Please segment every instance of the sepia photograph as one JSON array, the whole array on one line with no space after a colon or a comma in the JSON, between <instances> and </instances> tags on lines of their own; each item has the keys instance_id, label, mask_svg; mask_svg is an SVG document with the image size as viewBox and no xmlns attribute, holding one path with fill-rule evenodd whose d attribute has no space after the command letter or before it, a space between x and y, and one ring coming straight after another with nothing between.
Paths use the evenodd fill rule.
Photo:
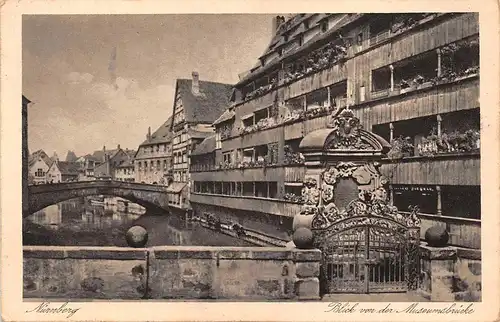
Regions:
<instances>
[{"instance_id":1,"label":"sepia photograph","mask_svg":"<svg viewBox=\"0 0 500 322\"><path fill-rule=\"evenodd\" d=\"M23 107L25 138L23 149L23 294L24 298L115 299L294 300L419 301L481 301L481 231L479 62L479 26L477 13L315 13L272 15L23 15ZM251 41L241 41L236 35L242 34Z\"/></svg>"},{"instance_id":2,"label":"sepia photograph","mask_svg":"<svg viewBox=\"0 0 500 322\"><path fill-rule=\"evenodd\" d=\"M2 17L2 89L2 290L5 321L92 320L249 320L390 320L427 321L492 319L499 306L492 301L498 283L498 181L498 128L495 111L498 107L498 79L491 75L499 68L497 36L484 11L476 6L391 8L387 3L379 8L358 6L277 6L264 9L238 8L215 1L211 9L196 7L195 1L175 10L140 6L129 1L112 1L100 10L77 0L73 8L25 4L0 6Z\"/></svg>"}]
</instances>

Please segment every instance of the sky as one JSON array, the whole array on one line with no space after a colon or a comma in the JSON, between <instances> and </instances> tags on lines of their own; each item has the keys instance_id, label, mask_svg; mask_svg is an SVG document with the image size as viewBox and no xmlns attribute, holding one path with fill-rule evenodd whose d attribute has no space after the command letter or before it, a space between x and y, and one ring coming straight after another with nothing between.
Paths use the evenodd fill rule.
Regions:
<instances>
[{"instance_id":1,"label":"sky","mask_svg":"<svg viewBox=\"0 0 500 322\"><path fill-rule=\"evenodd\" d=\"M28 109L28 139L30 152L42 149L51 156L55 151L62 160L70 149L80 156L103 148L114 149L119 143L122 148L136 149L145 138L149 125L153 132L171 115L176 78L191 78L192 71L197 71L201 81L205 80L233 84L239 80L238 75L252 68L269 43L272 33L272 15L247 14L243 15L208 15L23 15L23 94L33 102Z\"/></svg>"}]
</instances>

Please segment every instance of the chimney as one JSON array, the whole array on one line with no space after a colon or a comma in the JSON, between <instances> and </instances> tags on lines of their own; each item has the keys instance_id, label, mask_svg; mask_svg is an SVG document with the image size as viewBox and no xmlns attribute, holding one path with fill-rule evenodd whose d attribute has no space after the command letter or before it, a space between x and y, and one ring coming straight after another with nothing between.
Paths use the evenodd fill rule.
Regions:
<instances>
[{"instance_id":1,"label":"chimney","mask_svg":"<svg viewBox=\"0 0 500 322\"><path fill-rule=\"evenodd\" d=\"M151 139L151 127L148 127L147 140L148 141L152 140Z\"/></svg>"},{"instance_id":2,"label":"chimney","mask_svg":"<svg viewBox=\"0 0 500 322\"><path fill-rule=\"evenodd\" d=\"M199 76L198 72L194 71L192 73L192 92L194 95L198 95L200 93L199 86Z\"/></svg>"},{"instance_id":3,"label":"chimney","mask_svg":"<svg viewBox=\"0 0 500 322\"><path fill-rule=\"evenodd\" d=\"M118 150L120 150L120 144L118 144L117 147Z\"/></svg>"},{"instance_id":4,"label":"chimney","mask_svg":"<svg viewBox=\"0 0 500 322\"><path fill-rule=\"evenodd\" d=\"M103 146L103 151L106 152L106 148L107 147Z\"/></svg>"}]
</instances>

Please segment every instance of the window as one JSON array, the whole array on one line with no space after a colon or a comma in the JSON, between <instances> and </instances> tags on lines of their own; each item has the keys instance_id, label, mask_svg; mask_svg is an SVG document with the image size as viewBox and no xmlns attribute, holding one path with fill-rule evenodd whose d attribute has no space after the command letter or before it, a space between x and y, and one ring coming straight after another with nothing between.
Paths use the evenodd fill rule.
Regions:
<instances>
[{"instance_id":1,"label":"window","mask_svg":"<svg viewBox=\"0 0 500 322\"><path fill-rule=\"evenodd\" d=\"M182 163L187 163L187 153L185 150L182 154Z\"/></svg>"},{"instance_id":2,"label":"window","mask_svg":"<svg viewBox=\"0 0 500 322\"><path fill-rule=\"evenodd\" d=\"M429 214L436 214L437 210L437 196L436 191L434 186L401 185L393 185L394 204L398 209L400 211L409 211L409 207L417 206L422 213Z\"/></svg>"},{"instance_id":3,"label":"window","mask_svg":"<svg viewBox=\"0 0 500 322\"><path fill-rule=\"evenodd\" d=\"M481 194L479 186L441 186L442 200L442 215L447 216L474 219L481 219Z\"/></svg>"},{"instance_id":4,"label":"window","mask_svg":"<svg viewBox=\"0 0 500 322\"><path fill-rule=\"evenodd\" d=\"M255 147L255 162L264 162L267 160L268 150L268 146L266 145L263 145Z\"/></svg>"},{"instance_id":5,"label":"window","mask_svg":"<svg viewBox=\"0 0 500 322\"><path fill-rule=\"evenodd\" d=\"M214 194L222 194L222 182L215 182L214 187Z\"/></svg>"},{"instance_id":6,"label":"window","mask_svg":"<svg viewBox=\"0 0 500 322\"><path fill-rule=\"evenodd\" d=\"M148 163L146 160L144 163L144 170L145 172L148 171Z\"/></svg>"},{"instance_id":7,"label":"window","mask_svg":"<svg viewBox=\"0 0 500 322\"><path fill-rule=\"evenodd\" d=\"M159 152L160 148L160 146L158 145L156 145L156 152Z\"/></svg>"},{"instance_id":8,"label":"window","mask_svg":"<svg viewBox=\"0 0 500 322\"><path fill-rule=\"evenodd\" d=\"M254 125L254 115L252 114L250 114L243 117L242 116L242 121L243 127L249 127L253 125Z\"/></svg>"},{"instance_id":9,"label":"window","mask_svg":"<svg viewBox=\"0 0 500 322\"><path fill-rule=\"evenodd\" d=\"M372 71L372 91L376 92L389 89L391 85L391 72L389 67L387 66L380 68Z\"/></svg>"},{"instance_id":10,"label":"window","mask_svg":"<svg viewBox=\"0 0 500 322\"><path fill-rule=\"evenodd\" d=\"M293 195L299 197L301 196L301 192L303 187L302 183L298 183L293 182L295 183L285 183L285 195Z\"/></svg>"},{"instance_id":11,"label":"window","mask_svg":"<svg viewBox=\"0 0 500 322\"><path fill-rule=\"evenodd\" d=\"M268 118L268 108L265 108L255 112L254 115L254 120L256 124L261 120L264 119Z\"/></svg>"},{"instance_id":12,"label":"window","mask_svg":"<svg viewBox=\"0 0 500 322\"><path fill-rule=\"evenodd\" d=\"M232 164L232 152L227 152L223 154L223 162L226 164Z\"/></svg>"},{"instance_id":13,"label":"window","mask_svg":"<svg viewBox=\"0 0 500 322\"><path fill-rule=\"evenodd\" d=\"M328 29L328 21L326 20L322 22L321 25L321 32L323 32L323 33L327 31Z\"/></svg>"},{"instance_id":14,"label":"window","mask_svg":"<svg viewBox=\"0 0 500 322\"><path fill-rule=\"evenodd\" d=\"M45 172L42 170L44 169L38 168L35 174L36 175L34 176L41 177L45 176Z\"/></svg>"},{"instance_id":15,"label":"window","mask_svg":"<svg viewBox=\"0 0 500 322\"><path fill-rule=\"evenodd\" d=\"M158 171L161 170L161 161L159 160L157 160L157 169Z\"/></svg>"},{"instance_id":16,"label":"window","mask_svg":"<svg viewBox=\"0 0 500 322\"><path fill-rule=\"evenodd\" d=\"M312 92L306 95L307 110L310 110L321 107L328 106L329 97L328 96L328 89L329 88L325 87L318 90Z\"/></svg>"},{"instance_id":17,"label":"window","mask_svg":"<svg viewBox=\"0 0 500 322\"><path fill-rule=\"evenodd\" d=\"M387 38L388 38L392 24L393 20L393 14L377 14L376 18L370 25L370 45L374 45L382 41Z\"/></svg>"},{"instance_id":18,"label":"window","mask_svg":"<svg viewBox=\"0 0 500 322\"><path fill-rule=\"evenodd\" d=\"M357 37L357 45L360 46L362 45L363 39L363 34L362 32L358 34Z\"/></svg>"},{"instance_id":19,"label":"window","mask_svg":"<svg viewBox=\"0 0 500 322\"><path fill-rule=\"evenodd\" d=\"M268 198L276 198L277 196L278 189L277 188L277 182L268 182Z\"/></svg>"},{"instance_id":20,"label":"window","mask_svg":"<svg viewBox=\"0 0 500 322\"><path fill-rule=\"evenodd\" d=\"M221 149L221 135L219 131L217 131L216 134L216 149Z\"/></svg>"},{"instance_id":21,"label":"window","mask_svg":"<svg viewBox=\"0 0 500 322\"><path fill-rule=\"evenodd\" d=\"M252 182L243 182L243 196L254 196L254 183Z\"/></svg>"},{"instance_id":22,"label":"window","mask_svg":"<svg viewBox=\"0 0 500 322\"><path fill-rule=\"evenodd\" d=\"M248 163L252 162L254 158L254 149L252 148L247 149L243 150L243 160L241 161Z\"/></svg>"},{"instance_id":23,"label":"window","mask_svg":"<svg viewBox=\"0 0 500 322\"><path fill-rule=\"evenodd\" d=\"M164 171L166 171L168 166L167 165L167 160L163 160L163 167Z\"/></svg>"},{"instance_id":24,"label":"window","mask_svg":"<svg viewBox=\"0 0 500 322\"><path fill-rule=\"evenodd\" d=\"M255 195L256 197L267 198L268 196L268 186L267 182L255 182Z\"/></svg>"}]
</instances>

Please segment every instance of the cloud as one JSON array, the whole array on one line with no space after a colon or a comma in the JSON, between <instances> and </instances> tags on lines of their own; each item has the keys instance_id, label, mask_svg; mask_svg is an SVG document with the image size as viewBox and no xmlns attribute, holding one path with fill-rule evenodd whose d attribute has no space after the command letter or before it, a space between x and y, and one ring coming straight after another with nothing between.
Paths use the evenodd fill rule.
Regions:
<instances>
[{"instance_id":1,"label":"cloud","mask_svg":"<svg viewBox=\"0 0 500 322\"><path fill-rule=\"evenodd\" d=\"M83 84L81 83L87 84L91 83L94 77L92 74L88 73L70 72L70 73L66 75L66 77L67 81L71 84Z\"/></svg>"}]
</instances>

